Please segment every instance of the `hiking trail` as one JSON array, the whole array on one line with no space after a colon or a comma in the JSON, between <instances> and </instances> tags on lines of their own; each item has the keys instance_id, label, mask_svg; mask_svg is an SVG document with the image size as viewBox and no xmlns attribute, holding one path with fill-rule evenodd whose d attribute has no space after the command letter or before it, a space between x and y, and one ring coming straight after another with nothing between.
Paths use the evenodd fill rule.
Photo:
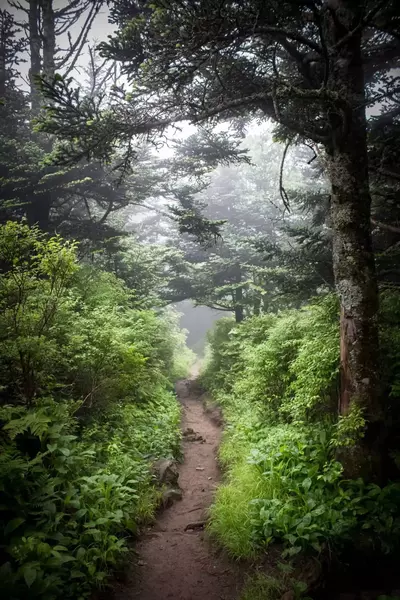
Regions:
<instances>
[{"instance_id":1,"label":"hiking trail","mask_svg":"<svg viewBox=\"0 0 400 600\"><path fill-rule=\"evenodd\" d=\"M179 485L182 490L183 497L161 513L153 526L144 533L134 548L140 556L130 568L123 583L117 583L114 588L113 600L237 600L241 587L241 578L237 568L210 544L201 525L207 517L207 510L211 504L215 490L220 480L220 473L216 458L221 435L221 430L215 415L206 412L200 399L200 392L196 390L193 380L186 380L176 383L177 396L182 406L182 429L184 433L193 430L196 435L184 435L182 442L184 457L183 463L179 467Z\"/></svg>"}]
</instances>

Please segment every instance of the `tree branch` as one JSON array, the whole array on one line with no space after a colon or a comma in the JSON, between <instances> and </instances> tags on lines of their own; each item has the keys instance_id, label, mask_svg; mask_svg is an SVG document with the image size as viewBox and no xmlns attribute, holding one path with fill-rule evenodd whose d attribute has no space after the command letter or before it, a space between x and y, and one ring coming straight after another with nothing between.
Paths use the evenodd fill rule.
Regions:
<instances>
[{"instance_id":1,"label":"tree branch","mask_svg":"<svg viewBox=\"0 0 400 600\"><path fill-rule=\"evenodd\" d=\"M338 50L365 27L368 25L379 12L387 3L387 0L381 0L378 4L369 11L365 17L361 19L357 26L352 30L348 32L345 36L338 41L333 48L333 50Z\"/></svg>"},{"instance_id":2,"label":"tree branch","mask_svg":"<svg viewBox=\"0 0 400 600\"><path fill-rule=\"evenodd\" d=\"M388 231L400 234L400 226L395 226L383 223L379 221L377 221L371 218L371 223L375 226Z\"/></svg>"},{"instance_id":3,"label":"tree branch","mask_svg":"<svg viewBox=\"0 0 400 600\"><path fill-rule=\"evenodd\" d=\"M371 166L371 168L370 166L371 171L377 172L377 173L396 180L400 182L400 173L396 173L388 169L383 168L379 168Z\"/></svg>"}]
</instances>

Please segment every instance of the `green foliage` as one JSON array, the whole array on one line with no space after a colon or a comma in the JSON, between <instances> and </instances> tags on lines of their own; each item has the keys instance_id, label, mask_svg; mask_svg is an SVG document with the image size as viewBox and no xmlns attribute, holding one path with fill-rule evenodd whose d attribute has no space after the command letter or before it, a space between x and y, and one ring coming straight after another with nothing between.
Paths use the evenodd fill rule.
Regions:
<instances>
[{"instance_id":1,"label":"green foliage","mask_svg":"<svg viewBox=\"0 0 400 600\"><path fill-rule=\"evenodd\" d=\"M233 389L235 396L246 396L253 405L261 404L271 420L281 419L302 421L321 408L326 409L326 405L335 383L338 370L339 348L337 303L334 297L328 296L301 310L288 311L278 316L269 314L250 319L241 326L230 331L218 326L209 338L213 351L202 376L205 386L210 381L218 382L215 388Z\"/></svg>"},{"instance_id":2,"label":"green foliage","mask_svg":"<svg viewBox=\"0 0 400 600\"><path fill-rule=\"evenodd\" d=\"M398 548L400 486L394 482L382 487L364 484L362 480L344 480L342 466L335 457L337 448L351 448L364 432L365 422L363 412L355 408L346 416L337 418L336 384L339 358L338 311L336 300L328 296L300 310L253 318L238 326L218 323L214 333L209 336L210 348L202 379L222 406L227 424L220 452L220 460L227 470L226 481L217 491L215 503L211 510L210 531L234 557L252 556L267 549L274 542L282 543L284 555L291 557L301 552L320 553L328 549L338 551L351 544L363 549L388 552ZM388 386L395 380L397 347L396 334L385 323L382 338L383 352L390 343L394 362L386 366ZM386 323L396 318L397 298L384 297L383 306Z\"/></svg>"},{"instance_id":3,"label":"green foliage","mask_svg":"<svg viewBox=\"0 0 400 600\"><path fill-rule=\"evenodd\" d=\"M227 473L226 483L220 486L217 490L214 503L211 508L208 529L210 533L227 551L232 557L256 557L257 549L254 543L252 532L253 528L253 516L252 503L254 498L263 497L268 493L268 485L260 476L255 466L249 466L243 458L232 465ZM239 454L245 456L246 449L242 445L236 448ZM225 447L225 443L221 450Z\"/></svg>"},{"instance_id":4,"label":"green foliage","mask_svg":"<svg viewBox=\"0 0 400 600\"><path fill-rule=\"evenodd\" d=\"M314 431L308 427L302 431L295 431L290 425L284 432L278 431L278 439L274 430L271 436L264 438L263 448L252 453L249 460L257 465L262 479L266 480L270 487L269 495L253 500L254 513L253 532L255 543L267 546L273 541L282 541L286 547L285 554L292 556L303 550L314 550L319 553L326 547L337 548L347 543L366 543L364 533L370 537L369 544L386 551L397 546L396 538L400 530L400 519L396 505L399 499L400 487L394 484L382 489L375 485L365 486L362 480L346 481L342 479L342 469L330 449L328 430L318 428Z\"/></svg>"},{"instance_id":5,"label":"green foliage","mask_svg":"<svg viewBox=\"0 0 400 600\"><path fill-rule=\"evenodd\" d=\"M279 580L274 577L266 576L259 573L255 575L255 576L248 580L242 593L240 600L279 600L286 589Z\"/></svg>"},{"instance_id":6,"label":"green foliage","mask_svg":"<svg viewBox=\"0 0 400 600\"><path fill-rule=\"evenodd\" d=\"M172 390L172 383L177 376L183 376L191 358L185 349L184 334L178 330L176 313L131 309L131 292L113 275L77 263L74 245L57 238L46 238L36 229L14 223L0 227L0 303L2 308L0 342L0 426L0 492L1 498L0 525L3 532L0 541L3 556L2 585L7 597L22 600L26 598L86 598L93 587L105 585L110 572L126 554L128 537L136 533L141 522L151 519L160 497L151 473L151 463L158 458L179 456L179 432L180 410Z\"/></svg>"},{"instance_id":7,"label":"green foliage","mask_svg":"<svg viewBox=\"0 0 400 600\"><path fill-rule=\"evenodd\" d=\"M283 596L285 591L290 591L290 596L293 600L297 599L310 600L303 595L307 586L304 582L298 581L286 575L280 577L270 576L257 572L253 576L249 577L242 592L239 600L280 600ZM290 565L283 565L287 567Z\"/></svg>"},{"instance_id":8,"label":"green foliage","mask_svg":"<svg viewBox=\"0 0 400 600\"><path fill-rule=\"evenodd\" d=\"M212 349L212 355L208 357L209 361L205 370L202 374L200 379L201 383L211 390L216 390L225 384L230 370L234 361L234 356L229 345L227 343L229 339L229 335L235 324L234 320L230 318L222 318L216 322L214 328L207 333L207 337L209 345Z\"/></svg>"},{"instance_id":9,"label":"green foliage","mask_svg":"<svg viewBox=\"0 0 400 600\"><path fill-rule=\"evenodd\" d=\"M400 321L400 295L397 291L391 290L386 290L381 295L381 346L385 349L382 353L382 362L381 366L384 384L387 386L388 392L391 399L392 410L396 407L396 399L400 398L400 331L398 325Z\"/></svg>"}]
</instances>

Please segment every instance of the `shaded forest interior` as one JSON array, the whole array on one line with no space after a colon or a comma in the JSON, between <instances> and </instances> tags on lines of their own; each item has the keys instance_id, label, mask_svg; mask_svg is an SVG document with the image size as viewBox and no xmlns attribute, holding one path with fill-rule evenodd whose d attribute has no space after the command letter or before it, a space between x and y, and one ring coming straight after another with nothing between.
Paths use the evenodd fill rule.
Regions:
<instances>
[{"instance_id":1,"label":"shaded forest interior","mask_svg":"<svg viewBox=\"0 0 400 600\"><path fill-rule=\"evenodd\" d=\"M132 544L177 490L157 475L154 464L182 461L180 409L174 386L201 362L198 380L206 405L222 411L224 431L217 457L225 475L207 515L208 540L248 572L240 600L280 600L332 598L395 600L399 598L400 494L400 7L398 0L170 0L5 0L0 3L0 573L2 596L11 600L69 598L83 600L112 584L115 573L132 563Z\"/></svg>"}]
</instances>

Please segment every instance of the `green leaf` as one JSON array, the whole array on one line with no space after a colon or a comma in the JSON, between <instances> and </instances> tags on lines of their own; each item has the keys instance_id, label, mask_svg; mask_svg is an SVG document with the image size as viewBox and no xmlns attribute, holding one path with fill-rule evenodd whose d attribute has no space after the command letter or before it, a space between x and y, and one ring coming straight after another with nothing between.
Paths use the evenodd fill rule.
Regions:
<instances>
[{"instance_id":1,"label":"green leaf","mask_svg":"<svg viewBox=\"0 0 400 600\"><path fill-rule=\"evenodd\" d=\"M83 578L85 577L84 573L78 570L72 570L70 574L70 576L72 579Z\"/></svg>"},{"instance_id":2,"label":"green leaf","mask_svg":"<svg viewBox=\"0 0 400 600\"><path fill-rule=\"evenodd\" d=\"M37 575L37 571L35 567L29 564L26 564L22 569L23 575L26 585L27 585L29 589L36 579Z\"/></svg>"},{"instance_id":3,"label":"green leaf","mask_svg":"<svg viewBox=\"0 0 400 600\"><path fill-rule=\"evenodd\" d=\"M8 523L5 528L4 532L5 536L12 532L16 529L23 523L25 522L25 518L18 517L8 522Z\"/></svg>"}]
</instances>

